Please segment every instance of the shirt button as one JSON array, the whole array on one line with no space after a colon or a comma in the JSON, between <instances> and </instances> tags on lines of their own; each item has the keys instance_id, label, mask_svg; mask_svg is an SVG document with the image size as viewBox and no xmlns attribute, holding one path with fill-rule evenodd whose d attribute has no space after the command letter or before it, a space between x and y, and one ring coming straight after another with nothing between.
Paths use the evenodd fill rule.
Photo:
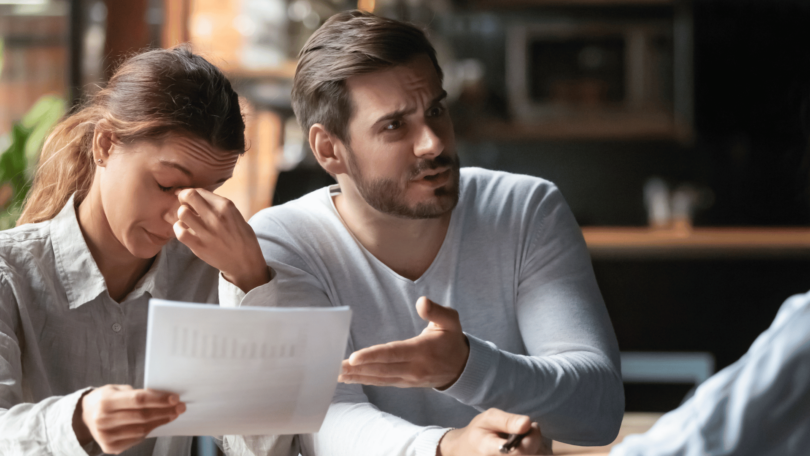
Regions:
<instances>
[{"instance_id":1,"label":"shirt button","mask_svg":"<svg viewBox=\"0 0 810 456\"><path fill-rule=\"evenodd\" d=\"M112 326L113 331L118 332L120 332L122 328L122 326L118 323L114 323Z\"/></svg>"}]
</instances>

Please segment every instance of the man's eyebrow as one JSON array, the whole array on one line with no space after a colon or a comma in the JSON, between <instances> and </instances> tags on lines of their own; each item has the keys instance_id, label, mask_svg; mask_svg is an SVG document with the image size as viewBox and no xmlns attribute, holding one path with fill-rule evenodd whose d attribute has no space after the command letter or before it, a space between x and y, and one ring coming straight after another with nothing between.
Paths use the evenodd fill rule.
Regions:
<instances>
[{"instance_id":1,"label":"man's eyebrow","mask_svg":"<svg viewBox=\"0 0 810 456\"><path fill-rule=\"evenodd\" d=\"M193 177L193 174L186 168L174 162L162 159L158 161L162 164L162 165L172 167L182 172L189 177Z\"/></svg>"},{"instance_id":2,"label":"man's eyebrow","mask_svg":"<svg viewBox=\"0 0 810 456\"><path fill-rule=\"evenodd\" d=\"M431 105L434 105L440 102L445 99L448 95L446 90L442 90L441 94L435 98L431 101Z\"/></svg>"},{"instance_id":3,"label":"man's eyebrow","mask_svg":"<svg viewBox=\"0 0 810 456\"><path fill-rule=\"evenodd\" d=\"M404 109L395 111L384 115L378 118L373 124L376 125L383 121L393 120L411 114L415 112L416 108L409 109ZM442 90L442 92L430 102L430 107L440 102L448 96L446 90Z\"/></svg>"},{"instance_id":4,"label":"man's eyebrow","mask_svg":"<svg viewBox=\"0 0 810 456\"><path fill-rule=\"evenodd\" d=\"M378 118L374 123L374 126L384 121L392 120L403 117L407 115L411 114L416 111L416 108L409 109L403 109L392 112L384 115Z\"/></svg>"}]
</instances>

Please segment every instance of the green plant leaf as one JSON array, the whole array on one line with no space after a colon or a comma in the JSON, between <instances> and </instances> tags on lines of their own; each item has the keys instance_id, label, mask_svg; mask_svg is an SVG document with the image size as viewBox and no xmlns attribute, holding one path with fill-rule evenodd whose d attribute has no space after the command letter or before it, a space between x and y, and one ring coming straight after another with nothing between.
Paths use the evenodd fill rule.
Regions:
<instances>
[{"instance_id":1,"label":"green plant leaf","mask_svg":"<svg viewBox=\"0 0 810 456\"><path fill-rule=\"evenodd\" d=\"M30 130L19 124L12 125L11 137L12 139L10 146L0 156L0 183L13 183L20 177L25 178L25 173L27 164L27 160L25 154L25 145L30 135Z\"/></svg>"},{"instance_id":2,"label":"green plant leaf","mask_svg":"<svg viewBox=\"0 0 810 456\"><path fill-rule=\"evenodd\" d=\"M53 96L42 96L37 102L31 110L22 120L22 125L31 129L31 133L25 145L25 155L28 161L28 170L29 178L32 178L42 146L47 136L51 129L65 113L65 102L60 98Z\"/></svg>"},{"instance_id":3,"label":"green plant leaf","mask_svg":"<svg viewBox=\"0 0 810 456\"><path fill-rule=\"evenodd\" d=\"M5 151L0 154L0 186L10 185L13 191L11 199L0 210L0 230L13 227L22 210L22 205L29 190L36 165L42 145L49 131L63 115L65 111L65 104L62 99L52 96L45 96L40 98L19 123L13 125L10 134L11 141Z\"/></svg>"}]
</instances>

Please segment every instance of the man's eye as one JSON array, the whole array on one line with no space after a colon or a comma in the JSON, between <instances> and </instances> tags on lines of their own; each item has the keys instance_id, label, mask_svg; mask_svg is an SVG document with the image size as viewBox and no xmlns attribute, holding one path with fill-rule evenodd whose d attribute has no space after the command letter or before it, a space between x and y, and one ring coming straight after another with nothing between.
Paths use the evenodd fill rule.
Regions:
<instances>
[{"instance_id":1,"label":"man's eye","mask_svg":"<svg viewBox=\"0 0 810 456\"><path fill-rule=\"evenodd\" d=\"M432 117L436 117L441 116L444 112L444 108L440 106L438 106L433 108L429 111L429 115Z\"/></svg>"},{"instance_id":2,"label":"man's eye","mask_svg":"<svg viewBox=\"0 0 810 456\"><path fill-rule=\"evenodd\" d=\"M397 120L390 122L385 128L385 130L394 130L398 129L402 126L402 122L398 120Z\"/></svg>"},{"instance_id":3,"label":"man's eye","mask_svg":"<svg viewBox=\"0 0 810 456\"><path fill-rule=\"evenodd\" d=\"M167 192L171 191L173 187L165 187L159 184L158 185L161 191L166 192Z\"/></svg>"}]
</instances>

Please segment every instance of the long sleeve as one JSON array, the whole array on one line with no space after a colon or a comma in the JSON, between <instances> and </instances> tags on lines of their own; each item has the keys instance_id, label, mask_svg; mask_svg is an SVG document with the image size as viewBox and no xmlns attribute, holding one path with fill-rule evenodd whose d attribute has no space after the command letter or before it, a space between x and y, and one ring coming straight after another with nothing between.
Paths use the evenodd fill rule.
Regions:
<instances>
[{"instance_id":1,"label":"long sleeve","mask_svg":"<svg viewBox=\"0 0 810 456\"><path fill-rule=\"evenodd\" d=\"M299 436L300 451L305 455L334 456L342 455L355 456L384 454L388 456L435 456L439 440L449 429L436 426L418 426L398 417L381 411L370 402L359 385L338 384L334 397L319 432L314 434ZM270 283L252 290L246 295L220 277L221 299L231 305L240 301L243 306L265 306L278 307L306 305L312 307L332 306L315 278L298 268L267 259L276 273ZM253 437L224 436L231 448L229 455L285 454L285 448L291 445L287 439L280 439L276 436ZM353 351L351 339L347 348L347 355Z\"/></svg>"},{"instance_id":2,"label":"long sleeve","mask_svg":"<svg viewBox=\"0 0 810 456\"><path fill-rule=\"evenodd\" d=\"M367 456L379 455L404 456L435 456L439 441L449 429L438 426L418 426L394 415L381 411L367 400L358 385L339 385L338 390L322 425L320 432L302 438L303 455L336 456Z\"/></svg>"},{"instance_id":3,"label":"long sleeve","mask_svg":"<svg viewBox=\"0 0 810 456\"><path fill-rule=\"evenodd\" d=\"M600 445L610 443L618 433L624 409L624 396L619 364L619 352L615 336L592 270L589 254L580 230L561 194L554 189L542 195L542 201L528 203L536 210L536 217L530 219L520 264L517 289L516 316L527 355L515 354L500 350L493 344L468 334L471 349L467 365L460 378L445 393L466 404L481 410L492 407L530 416L537 420L546 437L577 445Z\"/></svg>"},{"instance_id":4,"label":"long sleeve","mask_svg":"<svg viewBox=\"0 0 810 456\"><path fill-rule=\"evenodd\" d=\"M47 454L57 456L74 456L86 453L79 443L72 428L72 419L77 402L86 390L80 390L68 395L50 397L35 403L24 402L23 396L21 351L15 332L15 323L18 319L17 303L11 287L5 277L0 272L0 455L30 456Z\"/></svg>"},{"instance_id":5,"label":"long sleeve","mask_svg":"<svg viewBox=\"0 0 810 456\"><path fill-rule=\"evenodd\" d=\"M319 434L300 439L302 449L329 455L386 454L400 455L435 454L437 444L450 427L465 427L479 411L492 407L534 417L547 438L580 445L606 444L615 438L621 423L624 401L616 339L593 273L586 245L571 212L553 184L534 178L473 169L463 171L459 203L452 215L444 243L428 270L417 281L402 277L367 251L344 225L326 189L281 206L264 210L251 220L267 262L278 275L269 285L249 292L242 305L295 306L349 305L353 311L349 351L418 336L426 324L413 307L421 295L457 310L470 344L470 355L460 378L446 390L340 385Z\"/></svg>"},{"instance_id":6,"label":"long sleeve","mask_svg":"<svg viewBox=\"0 0 810 456\"><path fill-rule=\"evenodd\" d=\"M806 455L810 446L810 346L810 294L792 296L783 305L770 328L759 336L745 355L735 363L719 372L701 385L690 400L677 409L665 415L645 434L629 436L611 451L611 456L694 456L712 454L735 456L795 456Z\"/></svg>"}]
</instances>

